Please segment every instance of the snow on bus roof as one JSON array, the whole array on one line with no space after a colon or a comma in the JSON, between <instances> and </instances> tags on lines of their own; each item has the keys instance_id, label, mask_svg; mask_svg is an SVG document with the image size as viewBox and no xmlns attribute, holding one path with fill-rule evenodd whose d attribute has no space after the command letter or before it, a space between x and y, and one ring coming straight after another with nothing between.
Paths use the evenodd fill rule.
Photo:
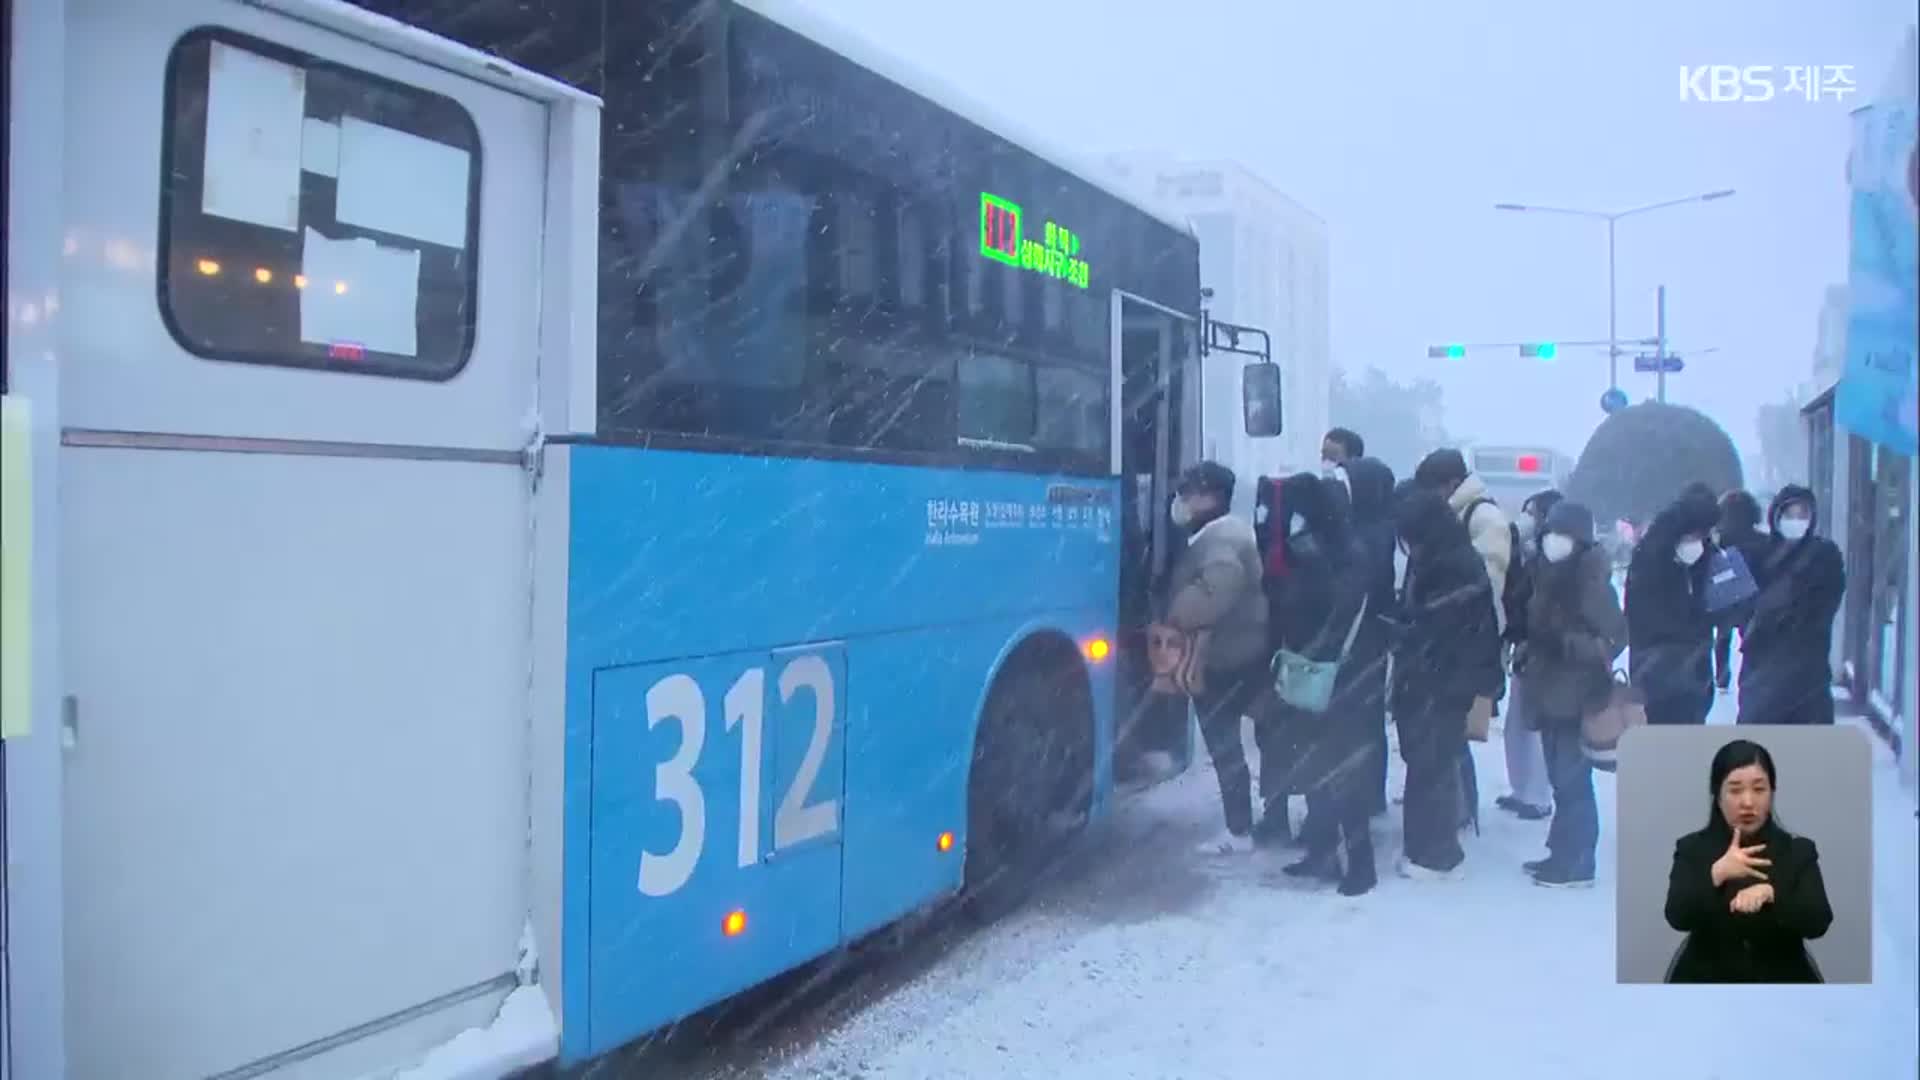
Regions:
<instances>
[{"instance_id":1,"label":"snow on bus roof","mask_svg":"<svg viewBox=\"0 0 1920 1080\"><path fill-rule=\"evenodd\" d=\"M812 5L791 0L733 0L736 5L760 15L832 51L852 63L982 127L1186 235L1195 236L1188 218L1108 179L1088 158L1059 146L967 96L964 92L886 53L848 27L816 13Z\"/></svg>"}]
</instances>

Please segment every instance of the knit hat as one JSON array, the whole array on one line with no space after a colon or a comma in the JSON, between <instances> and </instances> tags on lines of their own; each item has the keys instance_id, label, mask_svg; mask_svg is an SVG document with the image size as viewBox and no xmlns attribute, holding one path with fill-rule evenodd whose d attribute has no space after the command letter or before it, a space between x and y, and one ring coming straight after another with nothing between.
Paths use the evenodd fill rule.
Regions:
<instances>
[{"instance_id":1,"label":"knit hat","mask_svg":"<svg viewBox=\"0 0 1920 1080\"><path fill-rule=\"evenodd\" d=\"M1582 544L1594 542L1595 521L1590 510L1581 504L1568 500L1563 500L1554 504L1547 514L1545 532L1567 536Z\"/></svg>"}]
</instances>

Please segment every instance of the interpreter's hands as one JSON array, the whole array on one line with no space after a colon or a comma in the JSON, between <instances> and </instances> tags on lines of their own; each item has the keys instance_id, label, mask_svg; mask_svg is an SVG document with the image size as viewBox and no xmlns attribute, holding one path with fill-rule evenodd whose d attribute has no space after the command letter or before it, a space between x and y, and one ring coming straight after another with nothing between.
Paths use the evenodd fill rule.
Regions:
<instances>
[{"instance_id":1,"label":"interpreter's hands","mask_svg":"<svg viewBox=\"0 0 1920 1080\"><path fill-rule=\"evenodd\" d=\"M1735 894L1729 907L1734 913L1753 914L1774 899L1773 885L1766 883L1760 883L1745 887Z\"/></svg>"},{"instance_id":2,"label":"interpreter's hands","mask_svg":"<svg viewBox=\"0 0 1920 1080\"><path fill-rule=\"evenodd\" d=\"M1739 831L1735 829L1728 849L1711 867L1712 880L1715 887L1742 877L1752 877L1764 882L1768 878L1764 868L1770 867L1771 861L1759 854L1765 850L1765 844L1742 846Z\"/></svg>"}]
</instances>

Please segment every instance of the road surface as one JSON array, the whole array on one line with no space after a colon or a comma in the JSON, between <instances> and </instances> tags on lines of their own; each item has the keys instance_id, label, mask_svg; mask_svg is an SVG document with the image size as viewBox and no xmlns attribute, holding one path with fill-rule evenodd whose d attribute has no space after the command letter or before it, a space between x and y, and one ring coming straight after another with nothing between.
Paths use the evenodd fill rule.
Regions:
<instances>
[{"instance_id":1,"label":"road surface","mask_svg":"<svg viewBox=\"0 0 1920 1080\"><path fill-rule=\"evenodd\" d=\"M1032 906L982 931L919 941L900 953L776 991L788 1016L742 1040L734 1025L732 1049L649 1069L611 1068L611 1075L814 1080L982 1078L1359 1077L1472 1073L1496 1077L1913 1077L1916 1073L1916 963L1916 825L1913 796L1901 788L1892 757L1876 738L1875 985L1753 989L1626 987L1614 983L1612 776L1596 774L1603 825L1600 883L1591 890L1538 889L1518 866L1541 855L1546 822L1527 823L1487 807L1483 835L1464 839L1469 858L1462 881L1414 883L1394 875L1398 820L1376 820L1381 887L1354 900L1298 883L1278 872L1291 851L1221 860L1196 854L1193 847L1220 827L1215 781L1207 766L1124 804L1084 842ZM1506 789L1498 731L1477 753L1484 803ZM1722 698L1713 720L1731 722L1731 699Z\"/></svg>"}]
</instances>

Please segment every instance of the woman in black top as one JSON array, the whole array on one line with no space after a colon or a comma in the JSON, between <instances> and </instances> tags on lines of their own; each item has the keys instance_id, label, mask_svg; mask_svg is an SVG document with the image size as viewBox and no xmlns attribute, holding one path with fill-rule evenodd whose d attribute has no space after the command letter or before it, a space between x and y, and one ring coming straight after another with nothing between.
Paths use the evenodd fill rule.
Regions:
<instances>
[{"instance_id":1,"label":"woman in black top","mask_svg":"<svg viewBox=\"0 0 1920 1080\"><path fill-rule=\"evenodd\" d=\"M1776 779L1774 763L1766 749L1743 738L1725 744L1715 755L1710 770L1713 804L1706 828L1682 837L1676 844L1665 908L1667 923L1688 935L1667 974L1668 983L1818 983L1823 981L1804 942L1825 935L1833 919L1813 840L1786 833L1771 812Z\"/></svg>"}]
</instances>

